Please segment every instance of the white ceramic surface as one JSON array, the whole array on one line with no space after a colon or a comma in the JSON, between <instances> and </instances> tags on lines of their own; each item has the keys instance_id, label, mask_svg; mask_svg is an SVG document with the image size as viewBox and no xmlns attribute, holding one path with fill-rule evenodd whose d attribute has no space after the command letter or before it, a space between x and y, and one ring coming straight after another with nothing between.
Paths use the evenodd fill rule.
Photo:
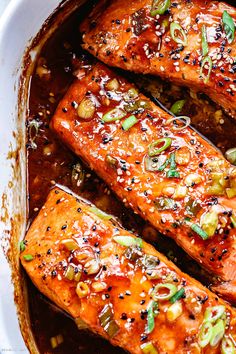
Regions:
<instances>
[{"instance_id":1,"label":"white ceramic surface","mask_svg":"<svg viewBox=\"0 0 236 354\"><path fill-rule=\"evenodd\" d=\"M58 5L61 0L12 0L0 20L0 197L7 192L7 199L9 203L7 207L10 216L14 216L16 209L21 209L24 215L25 205L25 200L24 193L26 184L24 160L24 150L20 151L21 157L21 169L22 175L21 180L23 183L19 185L19 196L16 204L11 202L13 191L19 182L17 178L12 176L13 172L11 165L15 161L8 158L9 150L15 151L16 143L12 133L18 129L17 122L17 101L19 82L19 78L21 71L22 58L25 50L34 36L38 33L43 23ZM25 345L20 332L17 318L13 295L13 287L11 281L11 273L9 265L6 260L2 247L0 247L0 354L8 353L15 354L28 352ZM0 221L0 246L2 246L4 237L11 227L10 223ZM9 181L13 181L13 188L9 189ZM20 126L24 130L24 122L20 122ZM23 232L25 225L20 225ZM5 212L2 208L1 215Z\"/></svg>"}]
</instances>

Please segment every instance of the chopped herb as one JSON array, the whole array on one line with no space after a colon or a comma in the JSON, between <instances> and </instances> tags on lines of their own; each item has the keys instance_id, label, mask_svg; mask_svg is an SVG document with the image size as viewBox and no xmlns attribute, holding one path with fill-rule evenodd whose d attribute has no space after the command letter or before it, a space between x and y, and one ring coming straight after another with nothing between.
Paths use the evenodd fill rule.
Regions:
<instances>
[{"instance_id":1,"label":"chopped herb","mask_svg":"<svg viewBox=\"0 0 236 354\"><path fill-rule=\"evenodd\" d=\"M185 294L185 290L186 289L182 288L176 292L170 299L170 301L172 304L176 302L178 300L182 298Z\"/></svg>"},{"instance_id":2,"label":"chopped herb","mask_svg":"<svg viewBox=\"0 0 236 354\"><path fill-rule=\"evenodd\" d=\"M150 14L153 18L154 17L157 15L163 15L169 8L171 4L171 1L169 0L153 0L152 6Z\"/></svg>"},{"instance_id":3,"label":"chopped herb","mask_svg":"<svg viewBox=\"0 0 236 354\"><path fill-rule=\"evenodd\" d=\"M159 139L150 144L148 148L148 155L151 157L158 155L162 152L164 151L171 146L172 142L172 139L170 138L162 138L160 139ZM161 146L160 145L162 146L158 148L157 146Z\"/></svg>"},{"instance_id":4,"label":"chopped herb","mask_svg":"<svg viewBox=\"0 0 236 354\"><path fill-rule=\"evenodd\" d=\"M23 256L24 260L28 262L32 261L34 258L31 254L27 254Z\"/></svg>"},{"instance_id":5,"label":"chopped herb","mask_svg":"<svg viewBox=\"0 0 236 354\"><path fill-rule=\"evenodd\" d=\"M23 252L26 248L25 241L21 241L19 245L20 249L20 252Z\"/></svg>"},{"instance_id":6,"label":"chopped herb","mask_svg":"<svg viewBox=\"0 0 236 354\"><path fill-rule=\"evenodd\" d=\"M225 10L223 13L222 20L227 39L229 44L230 44L234 41L235 31L235 26L234 21L230 14Z\"/></svg>"},{"instance_id":7,"label":"chopped herb","mask_svg":"<svg viewBox=\"0 0 236 354\"><path fill-rule=\"evenodd\" d=\"M147 316L147 325L145 331L146 334L149 334L154 330L155 326L155 318L158 313L158 303L155 301L151 301L148 306L147 311L148 311Z\"/></svg>"},{"instance_id":8,"label":"chopped herb","mask_svg":"<svg viewBox=\"0 0 236 354\"><path fill-rule=\"evenodd\" d=\"M188 42L186 34L183 28L176 22L172 22L170 25L170 33L172 38L176 43L181 44L184 46L187 46ZM177 36L176 34L177 31Z\"/></svg>"},{"instance_id":9,"label":"chopped herb","mask_svg":"<svg viewBox=\"0 0 236 354\"><path fill-rule=\"evenodd\" d=\"M138 119L133 115L129 116L127 119L126 118L122 124L122 126L123 130L127 131L132 127L138 122Z\"/></svg>"},{"instance_id":10,"label":"chopped herb","mask_svg":"<svg viewBox=\"0 0 236 354\"><path fill-rule=\"evenodd\" d=\"M141 248L142 248L142 242L143 242L141 238L129 236L114 236L113 239L116 242L121 245L126 247L137 246Z\"/></svg>"},{"instance_id":11,"label":"chopped herb","mask_svg":"<svg viewBox=\"0 0 236 354\"><path fill-rule=\"evenodd\" d=\"M204 24L202 27L202 55L205 57L208 53L209 50L208 47L207 34L206 27Z\"/></svg>"}]
</instances>

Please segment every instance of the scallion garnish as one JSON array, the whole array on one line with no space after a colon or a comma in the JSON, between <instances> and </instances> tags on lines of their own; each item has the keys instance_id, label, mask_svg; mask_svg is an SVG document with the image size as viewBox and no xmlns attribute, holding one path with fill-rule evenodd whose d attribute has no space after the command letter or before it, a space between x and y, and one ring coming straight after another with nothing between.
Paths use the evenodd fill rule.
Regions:
<instances>
[{"instance_id":1,"label":"scallion garnish","mask_svg":"<svg viewBox=\"0 0 236 354\"><path fill-rule=\"evenodd\" d=\"M213 65L213 64L212 60L210 56L206 56L202 61L200 71L200 77L203 78L205 85L209 81ZM208 66L208 71L206 76L203 72L205 68L206 63Z\"/></svg>"},{"instance_id":2,"label":"scallion garnish","mask_svg":"<svg viewBox=\"0 0 236 354\"><path fill-rule=\"evenodd\" d=\"M141 238L129 236L114 236L113 239L116 242L121 245L126 247L137 246L141 248L142 248L142 242L143 242Z\"/></svg>"},{"instance_id":3,"label":"scallion garnish","mask_svg":"<svg viewBox=\"0 0 236 354\"><path fill-rule=\"evenodd\" d=\"M186 116L180 116L176 117L173 117L169 118L166 122L167 125L171 123L172 122L174 122L173 129L179 131L184 129L188 127L191 123L191 121L190 117ZM184 124L180 126L178 124L177 126L177 122L180 122Z\"/></svg>"},{"instance_id":4,"label":"scallion garnish","mask_svg":"<svg viewBox=\"0 0 236 354\"><path fill-rule=\"evenodd\" d=\"M155 326L155 318L158 313L158 303L155 301L151 301L148 306L147 309L148 313L147 314L147 327L146 325L145 333L149 334L154 330Z\"/></svg>"},{"instance_id":5,"label":"scallion garnish","mask_svg":"<svg viewBox=\"0 0 236 354\"><path fill-rule=\"evenodd\" d=\"M93 213L100 218L104 220L109 220L113 218L113 216L109 214L108 214L94 206L92 208L91 206L88 210L92 213Z\"/></svg>"},{"instance_id":6,"label":"scallion garnish","mask_svg":"<svg viewBox=\"0 0 236 354\"><path fill-rule=\"evenodd\" d=\"M168 172L167 173L167 177L170 178L179 178L180 176L179 172L176 170L175 153L172 153L170 156L169 160L170 166L170 168Z\"/></svg>"},{"instance_id":7,"label":"scallion garnish","mask_svg":"<svg viewBox=\"0 0 236 354\"><path fill-rule=\"evenodd\" d=\"M187 46L188 43L187 36L183 28L176 22L172 22L170 25L170 33L172 38L175 42L184 46ZM177 31L177 35L176 33Z\"/></svg>"},{"instance_id":8,"label":"scallion garnish","mask_svg":"<svg viewBox=\"0 0 236 354\"><path fill-rule=\"evenodd\" d=\"M179 115L181 112L186 102L186 100L179 100L175 102L171 107L170 111L175 115Z\"/></svg>"},{"instance_id":9,"label":"scallion garnish","mask_svg":"<svg viewBox=\"0 0 236 354\"><path fill-rule=\"evenodd\" d=\"M236 228L236 217L234 213L233 213L231 217L230 218L231 222L233 226L233 228Z\"/></svg>"},{"instance_id":10,"label":"scallion garnish","mask_svg":"<svg viewBox=\"0 0 236 354\"><path fill-rule=\"evenodd\" d=\"M138 122L138 119L133 115L130 116L126 119L123 121L122 126L123 130L127 131L132 127Z\"/></svg>"},{"instance_id":11,"label":"scallion garnish","mask_svg":"<svg viewBox=\"0 0 236 354\"><path fill-rule=\"evenodd\" d=\"M231 164L236 165L236 147L234 148L232 148L226 151L225 156L226 158Z\"/></svg>"},{"instance_id":12,"label":"scallion garnish","mask_svg":"<svg viewBox=\"0 0 236 354\"><path fill-rule=\"evenodd\" d=\"M207 233L203 230L202 230L200 226L194 223L191 224L191 229L200 236L203 240L207 240L209 237Z\"/></svg>"},{"instance_id":13,"label":"scallion garnish","mask_svg":"<svg viewBox=\"0 0 236 354\"><path fill-rule=\"evenodd\" d=\"M125 118L126 112L119 108L115 108L103 115L102 120L105 122L111 122L122 119L124 116Z\"/></svg>"},{"instance_id":14,"label":"scallion garnish","mask_svg":"<svg viewBox=\"0 0 236 354\"><path fill-rule=\"evenodd\" d=\"M234 21L230 14L225 10L223 13L222 19L224 30L225 31L228 42L230 44L234 41L235 33L235 26Z\"/></svg>"},{"instance_id":15,"label":"scallion garnish","mask_svg":"<svg viewBox=\"0 0 236 354\"><path fill-rule=\"evenodd\" d=\"M151 157L158 155L162 152L166 150L167 148L171 146L172 142L172 139L170 138L163 138L159 139L150 144L148 148L148 155ZM162 146L158 148L157 146L161 146L160 145Z\"/></svg>"},{"instance_id":16,"label":"scallion garnish","mask_svg":"<svg viewBox=\"0 0 236 354\"><path fill-rule=\"evenodd\" d=\"M222 317L225 313L225 306L221 305L217 305L219 306L208 307L205 311L204 316L204 321L213 323L215 322Z\"/></svg>"},{"instance_id":17,"label":"scallion garnish","mask_svg":"<svg viewBox=\"0 0 236 354\"><path fill-rule=\"evenodd\" d=\"M219 343L222 339L224 337L225 329L225 322L221 319L219 319L213 327L212 330L212 335L210 340L210 344L213 348L214 347L219 344Z\"/></svg>"},{"instance_id":18,"label":"scallion garnish","mask_svg":"<svg viewBox=\"0 0 236 354\"><path fill-rule=\"evenodd\" d=\"M204 24L202 27L202 55L205 57L208 53L209 48L208 50L207 32L206 27Z\"/></svg>"},{"instance_id":19,"label":"scallion garnish","mask_svg":"<svg viewBox=\"0 0 236 354\"><path fill-rule=\"evenodd\" d=\"M234 344L230 337L224 337L221 344L221 348L222 354L234 354L236 353L236 349Z\"/></svg>"},{"instance_id":20,"label":"scallion garnish","mask_svg":"<svg viewBox=\"0 0 236 354\"><path fill-rule=\"evenodd\" d=\"M27 254L23 256L24 260L28 262L32 261L34 258L31 254Z\"/></svg>"},{"instance_id":21,"label":"scallion garnish","mask_svg":"<svg viewBox=\"0 0 236 354\"><path fill-rule=\"evenodd\" d=\"M185 290L186 289L182 288L176 292L170 299L170 301L172 304L176 302L178 300L182 298L185 294Z\"/></svg>"},{"instance_id":22,"label":"scallion garnish","mask_svg":"<svg viewBox=\"0 0 236 354\"><path fill-rule=\"evenodd\" d=\"M25 241L21 241L19 245L20 251L21 252L23 252L26 248Z\"/></svg>"},{"instance_id":23,"label":"scallion garnish","mask_svg":"<svg viewBox=\"0 0 236 354\"><path fill-rule=\"evenodd\" d=\"M142 351L143 354L158 354L158 352L152 343L153 342L149 342L142 344L140 347Z\"/></svg>"},{"instance_id":24,"label":"scallion garnish","mask_svg":"<svg viewBox=\"0 0 236 354\"><path fill-rule=\"evenodd\" d=\"M152 6L150 14L153 18L154 17L157 15L163 15L169 8L171 4L171 1L169 0L153 0Z\"/></svg>"},{"instance_id":25,"label":"scallion garnish","mask_svg":"<svg viewBox=\"0 0 236 354\"><path fill-rule=\"evenodd\" d=\"M202 348L206 347L209 343L211 339L212 335L212 324L209 322L204 322L201 327L200 329L198 342L201 348Z\"/></svg>"},{"instance_id":26,"label":"scallion garnish","mask_svg":"<svg viewBox=\"0 0 236 354\"><path fill-rule=\"evenodd\" d=\"M161 284L161 283L156 285L152 293L151 294L152 298L156 301L163 301L168 300L173 297L176 293L177 291L177 287L173 284L169 283Z\"/></svg>"},{"instance_id":27,"label":"scallion garnish","mask_svg":"<svg viewBox=\"0 0 236 354\"><path fill-rule=\"evenodd\" d=\"M119 330L119 327L117 323L113 318L114 317L112 309L112 305L106 304L102 310L98 317L99 317L100 323L104 330L109 336L111 338L115 336Z\"/></svg>"}]
</instances>

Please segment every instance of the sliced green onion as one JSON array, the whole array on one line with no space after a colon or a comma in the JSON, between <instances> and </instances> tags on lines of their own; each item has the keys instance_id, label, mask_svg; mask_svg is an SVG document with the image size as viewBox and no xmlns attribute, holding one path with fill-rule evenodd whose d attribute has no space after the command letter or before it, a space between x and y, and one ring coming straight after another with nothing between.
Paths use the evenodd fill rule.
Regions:
<instances>
[{"instance_id":1,"label":"sliced green onion","mask_svg":"<svg viewBox=\"0 0 236 354\"><path fill-rule=\"evenodd\" d=\"M113 218L113 216L109 214L108 214L94 206L92 207L91 207L88 209L89 211L97 216L103 220L109 220Z\"/></svg>"},{"instance_id":2,"label":"sliced green onion","mask_svg":"<svg viewBox=\"0 0 236 354\"><path fill-rule=\"evenodd\" d=\"M134 88L132 88L128 90L126 94L125 92L124 99L125 101L129 101L129 100L138 98L139 94L137 90Z\"/></svg>"},{"instance_id":3,"label":"sliced green onion","mask_svg":"<svg viewBox=\"0 0 236 354\"><path fill-rule=\"evenodd\" d=\"M99 317L100 323L104 330L109 336L111 338L115 336L118 332L119 331L119 327L115 320L113 318L113 314L111 306L107 304L108 305L105 305L98 317Z\"/></svg>"},{"instance_id":4,"label":"sliced green onion","mask_svg":"<svg viewBox=\"0 0 236 354\"><path fill-rule=\"evenodd\" d=\"M154 17L157 15L163 15L169 8L171 4L171 1L169 0L153 0L152 6L150 14L153 18Z\"/></svg>"},{"instance_id":5,"label":"sliced green onion","mask_svg":"<svg viewBox=\"0 0 236 354\"><path fill-rule=\"evenodd\" d=\"M157 284L151 294L152 298L156 301L159 300L161 301L168 300L174 296L177 292L177 288L174 284L168 283L164 283L166 284ZM161 289L164 292L160 292Z\"/></svg>"},{"instance_id":6,"label":"sliced green onion","mask_svg":"<svg viewBox=\"0 0 236 354\"><path fill-rule=\"evenodd\" d=\"M162 171L167 167L169 163L169 159L167 159L158 169L158 171Z\"/></svg>"},{"instance_id":7,"label":"sliced green onion","mask_svg":"<svg viewBox=\"0 0 236 354\"><path fill-rule=\"evenodd\" d=\"M173 199L164 197L160 197L162 198L157 198L154 202L154 203L158 210L171 210L175 208L176 203Z\"/></svg>"},{"instance_id":8,"label":"sliced green onion","mask_svg":"<svg viewBox=\"0 0 236 354\"><path fill-rule=\"evenodd\" d=\"M148 311L147 316L147 325L145 331L145 333L149 334L154 330L155 326L155 318L158 313L158 303L155 301L151 301L148 306L147 311Z\"/></svg>"},{"instance_id":9,"label":"sliced green onion","mask_svg":"<svg viewBox=\"0 0 236 354\"><path fill-rule=\"evenodd\" d=\"M167 310L166 314L168 322L169 321L170 322L176 321L175 320L182 315L183 309L182 303L180 301L173 303Z\"/></svg>"},{"instance_id":10,"label":"sliced green onion","mask_svg":"<svg viewBox=\"0 0 236 354\"><path fill-rule=\"evenodd\" d=\"M202 27L202 54L204 57L208 54L209 48L208 49L207 33L206 27L204 24Z\"/></svg>"},{"instance_id":11,"label":"sliced green onion","mask_svg":"<svg viewBox=\"0 0 236 354\"><path fill-rule=\"evenodd\" d=\"M188 42L186 34L183 28L176 22L172 22L170 25L170 33L172 38L175 42L184 46L187 46ZM176 32L178 32L177 34L176 36ZM181 34L181 38L180 36Z\"/></svg>"},{"instance_id":12,"label":"sliced green onion","mask_svg":"<svg viewBox=\"0 0 236 354\"><path fill-rule=\"evenodd\" d=\"M127 131L132 127L138 122L138 119L133 115L129 116L127 119L126 118L122 124L122 126L123 130Z\"/></svg>"},{"instance_id":13,"label":"sliced green onion","mask_svg":"<svg viewBox=\"0 0 236 354\"><path fill-rule=\"evenodd\" d=\"M222 339L224 335L225 331L225 324L223 320L221 319L219 319L213 327L212 330L212 335L210 341L210 345L213 347L219 344L219 343Z\"/></svg>"},{"instance_id":14,"label":"sliced green onion","mask_svg":"<svg viewBox=\"0 0 236 354\"><path fill-rule=\"evenodd\" d=\"M210 342L212 335L213 331L212 330L212 324L209 322L204 322L201 327L200 330L198 342L201 348L203 348L207 346Z\"/></svg>"},{"instance_id":15,"label":"sliced green onion","mask_svg":"<svg viewBox=\"0 0 236 354\"><path fill-rule=\"evenodd\" d=\"M200 71L200 78L203 78L205 85L209 81L213 65L213 64L212 60L210 56L206 56L202 61ZM203 72L204 68L204 67L207 63L208 65L208 71L206 76Z\"/></svg>"},{"instance_id":16,"label":"sliced green onion","mask_svg":"<svg viewBox=\"0 0 236 354\"><path fill-rule=\"evenodd\" d=\"M231 217L230 217L232 225L233 225L233 228L236 228L236 217L234 213L233 213Z\"/></svg>"},{"instance_id":17,"label":"sliced green onion","mask_svg":"<svg viewBox=\"0 0 236 354\"><path fill-rule=\"evenodd\" d=\"M221 305L217 305L219 306L208 307L205 312L204 315L204 321L213 323L215 322L223 316L225 312L225 306Z\"/></svg>"},{"instance_id":18,"label":"sliced green onion","mask_svg":"<svg viewBox=\"0 0 236 354\"><path fill-rule=\"evenodd\" d=\"M142 344L140 347L142 351L143 354L158 354L158 351L157 350L152 343L153 342L149 342Z\"/></svg>"},{"instance_id":19,"label":"sliced green onion","mask_svg":"<svg viewBox=\"0 0 236 354\"><path fill-rule=\"evenodd\" d=\"M170 299L170 301L172 304L179 300L180 299L185 295L185 290L186 289L182 288L176 292Z\"/></svg>"},{"instance_id":20,"label":"sliced green onion","mask_svg":"<svg viewBox=\"0 0 236 354\"><path fill-rule=\"evenodd\" d=\"M20 252L23 252L26 248L25 241L21 241L19 244Z\"/></svg>"},{"instance_id":21,"label":"sliced green onion","mask_svg":"<svg viewBox=\"0 0 236 354\"><path fill-rule=\"evenodd\" d=\"M236 348L232 340L228 337L224 337L221 344L221 348L222 354L236 354Z\"/></svg>"},{"instance_id":22,"label":"sliced green onion","mask_svg":"<svg viewBox=\"0 0 236 354\"><path fill-rule=\"evenodd\" d=\"M32 261L34 258L31 254L27 254L23 256L24 260L28 262Z\"/></svg>"},{"instance_id":23,"label":"sliced green onion","mask_svg":"<svg viewBox=\"0 0 236 354\"><path fill-rule=\"evenodd\" d=\"M167 148L171 146L172 143L172 139L170 138L163 138L159 139L150 144L148 148L148 155L151 157L158 155L162 152L166 150ZM158 145L162 145L161 147L157 148Z\"/></svg>"},{"instance_id":24,"label":"sliced green onion","mask_svg":"<svg viewBox=\"0 0 236 354\"><path fill-rule=\"evenodd\" d=\"M36 121L38 120L32 119L34 120L29 121L28 125L29 129L29 136L30 144L32 149L37 149L37 143L36 145L35 140L39 131L39 128L41 124L41 122Z\"/></svg>"},{"instance_id":25,"label":"sliced green onion","mask_svg":"<svg viewBox=\"0 0 236 354\"><path fill-rule=\"evenodd\" d=\"M77 250L79 247L76 241L72 239L65 239L61 241L61 244L67 248L67 250L72 251Z\"/></svg>"},{"instance_id":26,"label":"sliced green onion","mask_svg":"<svg viewBox=\"0 0 236 354\"><path fill-rule=\"evenodd\" d=\"M212 211L210 212L204 213L201 217L200 222L202 229L202 230L206 232L209 237L211 237L215 234L218 224L218 214L216 211Z\"/></svg>"},{"instance_id":27,"label":"sliced green onion","mask_svg":"<svg viewBox=\"0 0 236 354\"><path fill-rule=\"evenodd\" d=\"M70 265L69 265L65 273L65 277L69 280L72 281L74 278L74 267Z\"/></svg>"},{"instance_id":28,"label":"sliced green onion","mask_svg":"<svg viewBox=\"0 0 236 354\"><path fill-rule=\"evenodd\" d=\"M235 26L234 21L230 14L225 10L223 13L222 20L227 39L229 44L230 44L234 41L235 31Z\"/></svg>"},{"instance_id":29,"label":"sliced green onion","mask_svg":"<svg viewBox=\"0 0 236 354\"><path fill-rule=\"evenodd\" d=\"M111 122L122 119L122 118L126 116L126 112L119 108L115 108L105 114L104 116L103 114L102 120L105 122Z\"/></svg>"},{"instance_id":30,"label":"sliced green onion","mask_svg":"<svg viewBox=\"0 0 236 354\"><path fill-rule=\"evenodd\" d=\"M113 239L116 242L121 245L126 247L137 246L141 248L142 248L142 244L143 242L141 238L129 236L114 236Z\"/></svg>"},{"instance_id":31,"label":"sliced green onion","mask_svg":"<svg viewBox=\"0 0 236 354\"><path fill-rule=\"evenodd\" d=\"M192 225L191 223L191 229L200 236L203 240L207 240L209 237L207 233L204 230L203 231L199 225L193 223Z\"/></svg>"},{"instance_id":32,"label":"sliced green onion","mask_svg":"<svg viewBox=\"0 0 236 354\"><path fill-rule=\"evenodd\" d=\"M77 113L79 117L86 120L92 118L95 112L96 108L94 103L91 99L87 98L84 98L79 105L77 109Z\"/></svg>"},{"instance_id":33,"label":"sliced green onion","mask_svg":"<svg viewBox=\"0 0 236 354\"><path fill-rule=\"evenodd\" d=\"M167 125L171 123L172 122L176 123L177 122L179 121L184 124L180 126L178 126L175 124L173 125L173 129L177 131L180 131L187 128L191 123L191 118L187 116L179 116L177 117L173 117L168 119L166 122Z\"/></svg>"},{"instance_id":34,"label":"sliced green onion","mask_svg":"<svg viewBox=\"0 0 236 354\"><path fill-rule=\"evenodd\" d=\"M148 171L154 172L155 171L160 171L160 168L162 168L164 163L167 161L165 160L167 160L165 155L161 155L157 157L157 156L152 157L146 156L144 161L145 163L145 169Z\"/></svg>"},{"instance_id":35,"label":"sliced green onion","mask_svg":"<svg viewBox=\"0 0 236 354\"><path fill-rule=\"evenodd\" d=\"M236 147L234 148L232 148L226 151L225 156L226 158L231 164L236 165Z\"/></svg>"},{"instance_id":36,"label":"sliced green onion","mask_svg":"<svg viewBox=\"0 0 236 354\"><path fill-rule=\"evenodd\" d=\"M180 100L176 101L171 107L170 110L173 114L178 115L180 114L186 102L186 100Z\"/></svg>"},{"instance_id":37,"label":"sliced green onion","mask_svg":"<svg viewBox=\"0 0 236 354\"><path fill-rule=\"evenodd\" d=\"M169 178L176 177L174 178L179 178L180 176L179 172L176 170L175 153L172 153L170 156L169 160L170 166L170 170L168 171L166 176Z\"/></svg>"}]
</instances>

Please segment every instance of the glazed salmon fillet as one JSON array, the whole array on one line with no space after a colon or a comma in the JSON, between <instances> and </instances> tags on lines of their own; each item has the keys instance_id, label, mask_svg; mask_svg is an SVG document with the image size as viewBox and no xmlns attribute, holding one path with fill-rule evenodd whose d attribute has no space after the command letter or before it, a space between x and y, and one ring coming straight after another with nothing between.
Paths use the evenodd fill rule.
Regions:
<instances>
[{"instance_id":1,"label":"glazed salmon fillet","mask_svg":"<svg viewBox=\"0 0 236 354\"><path fill-rule=\"evenodd\" d=\"M80 319L94 332L106 338L114 345L119 346L133 354L146 353L176 353L227 353L235 353L236 327L236 313L229 305L221 300L195 280L180 271L177 267L140 238L123 229L109 215L102 212L95 207L56 187L50 193L45 204L32 224L24 241L24 249L21 255L21 261L26 271L38 289L75 319Z\"/></svg>"},{"instance_id":2,"label":"glazed salmon fillet","mask_svg":"<svg viewBox=\"0 0 236 354\"><path fill-rule=\"evenodd\" d=\"M163 234L172 238L191 256L215 276L221 283L216 289L228 300L236 302L236 292L235 288L236 274L236 169L226 161L222 154L189 127L164 112L139 92L135 87L103 65L99 63L88 71L79 73L80 78L75 81L59 104L51 122L51 126L65 144L86 162L99 175L124 203L149 222Z\"/></svg>"},{"instance_id":3,"label":"glazed salmon fillet","mask_svg":"<svg viewBox=\"0 0 236 354\"><path fill-rule=\"evenodd\" d=\"M182 85L187 86L196 91L204 92L214 101L219 104L236 119L236 42L235 35L236 9L222 1L192 0L188 1L180 0L152 0L120 0L108 1L104 0L99 3L81 25L81 31L83 35L83 47L106 64L139 73L156 75Z\"/></svg>"}]
</instances>

